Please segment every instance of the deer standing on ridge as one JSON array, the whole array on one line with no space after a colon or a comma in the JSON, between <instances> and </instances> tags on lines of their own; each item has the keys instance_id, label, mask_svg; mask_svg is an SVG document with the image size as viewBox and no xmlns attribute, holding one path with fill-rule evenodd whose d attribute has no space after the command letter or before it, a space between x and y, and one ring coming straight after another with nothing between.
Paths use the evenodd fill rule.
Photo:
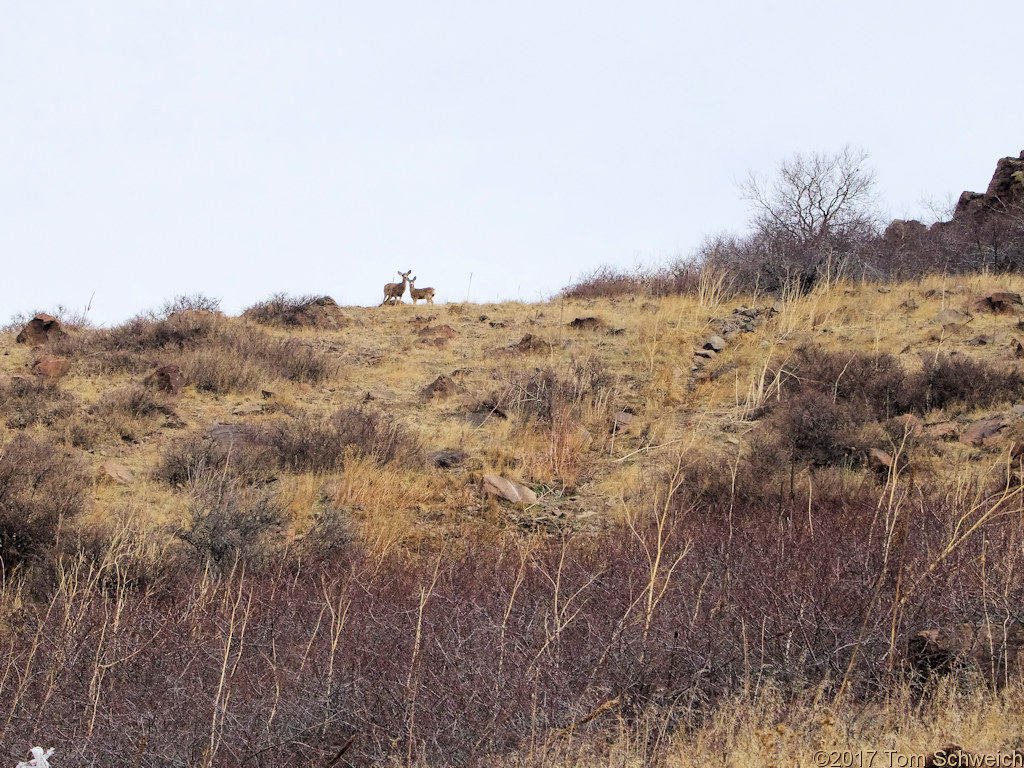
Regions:
<instances>
[{"instance_id":1,"label":"deer standing on ridge","mask_svg":"<svg viewBox=\"0 0 1024 768\"><path fill-rule=\"evenodd\" d=\"M411 270L404 272L398 271L398 273L403 279L401 283L389 283L384 286L384 298L380 306L386 303L394 303L399 302L404 294Z\"/></svg>"},{"instance_id":2,"label":"deer standing on ridge","mask_svg":"<svg viewBox=\"0 0 1024 768\"><path fill-rule=\"evenodd\" d=\"M433 300L435 292L434 288L430 287L419 289L415 289L415 283L416 277L409 278L410 289L410 293L414 306L418 299L424 299L429 304L434 304Z\"/></svg>"}]
</instances>

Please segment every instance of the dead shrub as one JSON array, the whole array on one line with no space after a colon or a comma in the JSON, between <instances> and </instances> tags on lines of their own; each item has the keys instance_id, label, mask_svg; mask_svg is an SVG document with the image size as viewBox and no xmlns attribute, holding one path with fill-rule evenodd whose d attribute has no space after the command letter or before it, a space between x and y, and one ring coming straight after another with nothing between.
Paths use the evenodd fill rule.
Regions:
<instances>
[{"instance_id":1,"label":"dead shrub","mask_svg":"<svg viewBox=\"0 0 1024 768\"><path fill-rule=\"evenodd\" d=\"M0 565L7 571L40 557L54 546L61 528L71 522L86 508L92 479L84 465L51 442L35 440L23 435L19 435L0 450Z\"/></svg>"}]
</instances>

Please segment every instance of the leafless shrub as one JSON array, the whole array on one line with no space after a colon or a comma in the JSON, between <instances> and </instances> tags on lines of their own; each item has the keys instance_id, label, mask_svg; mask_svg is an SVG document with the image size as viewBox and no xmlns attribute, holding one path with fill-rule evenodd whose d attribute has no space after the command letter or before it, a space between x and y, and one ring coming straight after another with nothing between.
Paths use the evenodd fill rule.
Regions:
<instances>
[{"instance_id":1,"label":"leafless shrub","mask_svg":"<svg viewBox=\"0 0 1024 768\"><path fill-rule=\"evenodd\" d=\"M562 290L560 294L564 298L582 300L628 296L645 296L656 297L695 293L701 278L696 264L678 259L662 266L651 268L636 267L632 272L610 266L602 266Z\"/></svg>"},{"instance_id":2,"label":"leafless shrub","mask_svg":"<svg viewBox=\"0 0 1024 768\"><path fill-rule=\"evenodd\" d=\"M262 568L271 563L281 546L282 529L286 516L276 499L266 488L255 488L243 484L236 478L212 471L208 471L192 478L184 490L188 497L188 523L174 532L176 536L191 546L201 561L222 572L228 570L238 561L251 568Z\"/></svg>"},{"instance_id":3,"label":"leafless shrub","mask_svg":"<svg viewBox=\"0 0 1024 768\"><path fill-rule=\"evenodd\" d=\"M221 299L207 296L199 292L192 294L179 294L172 299L164 302L157 316L161 319L165 319L173 315L189 312L197 312L214 313L220 310Z\"/></svg>"}]
</instances>

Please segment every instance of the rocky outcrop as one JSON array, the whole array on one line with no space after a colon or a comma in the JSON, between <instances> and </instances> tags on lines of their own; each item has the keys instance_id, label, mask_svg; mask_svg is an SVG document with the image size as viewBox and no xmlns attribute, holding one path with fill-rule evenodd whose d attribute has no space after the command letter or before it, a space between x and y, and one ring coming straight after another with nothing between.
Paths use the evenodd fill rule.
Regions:
<instances>
[{"instance_id":1,"label":"rocky outcrop","mask_svg":"<svg viewBox=\"0 0 1024 768\"><path fill-rule=\"evenodd\" d=\"M41 312L25 325L15 339L16 343L37 346L50 342L64 335L60 322L57 318Z\"/></svg>"},{"instance_id":2,"label":"rocky outcrop","mask_svg":"<svg viewBox=\"0 0 1024 768\"><path fill-rule=\"evenodd\" d=\"M1006 157L999 160L993 177L985 193L965 191L960 197L954 210L953 222L978 221L993 215L1004 214L1013 210L1024 208L1024 150L1018 158Z\"/></svg>"}]
</instances>

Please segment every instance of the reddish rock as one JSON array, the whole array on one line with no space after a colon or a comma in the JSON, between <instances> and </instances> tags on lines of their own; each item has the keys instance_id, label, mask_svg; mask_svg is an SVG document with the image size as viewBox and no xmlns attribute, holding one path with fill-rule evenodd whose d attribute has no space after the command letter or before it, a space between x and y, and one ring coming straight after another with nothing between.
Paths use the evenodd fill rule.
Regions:
<instances>
[{"instance_id":1,"label":"reddish rock","mask_svg":"<svg viewBox=\"0 0 1024 768\"><path fill-rule=\"evenodd\" d=\"M1013 311L1015 307L1020 306L1024 304L1020 294L1007 291L993 291L988 294L980 298L975 301L975 308L980 311L989 311L997 313L1007 313Z\"/></svg>"},{"instance_id":2,"label":"reddish rock","mask_svg":"<svg viewBox=\"0 0 1024 768\"><path fill-rule=\"evenodd\" d=\"M526 334L518 343L511 348L513 351L526 352L549 351L550 349L548 342L541 338L532 334Z\"/></svg>"},{"instance_id":3,"label":"reddish rock","mask_svg":"<svg viewBox=\"0 0 1024 768\"><path fill-rule=\"evenodd\" d=\"M483 495L497 496L513 503L535 504L538 500L536 495L530 488L523 484L494 474L486 474L481 481L481 491Z\"/></svg>"},{"instance_id":4,"label":"reddish rock","mask_svg":"<svg viewBox=\"0 0 1024 768\"><path fill-rule=\"evenodd\" d=\"M47 314L40 313L27 323L15 339L16 343L26 343L32 346L42 345L54 340L65 334L59 320Z\"/></svg>"},{"instance_id":5,"label":"reddish rock","mask_svg":"<svg viewBox=\"0 0 1024 768\"><path fill-rule=\"evenodd\" d=\"M171 364L159 368L150 373L144 380L144 384L151 386L163 391L168 391L175 395L180 393L185 384L184 378L181 374L178 364Z\"/></svg>"},{"instance_id":6,"label":"reddish rock","mask_svg":"<svg viewBox=\"0 0 1024 768\"><path fill-rule=\"evenodd\" d=\"M1011 420L1001 414L969 424L960 437L960 442L980 447L992 445L998 441L998 433L1003 429L1011 424Z\"/></svg>"},{"instance_id":7,"label":"reddish rock","mask_svg":"<svg viewBox=\"0 0 1024 768\"><path fill-rule=\"evenodd\" d=\"M920 418L912 414L904 414L891 419L890 423L902 434L915 437L920 436L924 430L924 425Z\"/></svg>"},{"instance_id":8,"label":"reddish rock","mask_svg":"<svg viewBox=\"0 0 1024 768\"><path fill-rule=\"evenodd\" d=\"M44 355L35 361L32 367L32 372L37 375L47 378L54 379L62 377L67 371L70 365L70 361L66 358L52 355Z\"/></svg>"},{"instance_id":9,"label":"reddish rock","mask_svg":"<svg viewBox=\"0 0 1024 768\"><path fill-rule=\"evenodd\" d=\"M422 391L423 396L426 400L447 398L458 391L458 385L449 377L444 374L438 377Z\"/></svg>"}]
</instances>

